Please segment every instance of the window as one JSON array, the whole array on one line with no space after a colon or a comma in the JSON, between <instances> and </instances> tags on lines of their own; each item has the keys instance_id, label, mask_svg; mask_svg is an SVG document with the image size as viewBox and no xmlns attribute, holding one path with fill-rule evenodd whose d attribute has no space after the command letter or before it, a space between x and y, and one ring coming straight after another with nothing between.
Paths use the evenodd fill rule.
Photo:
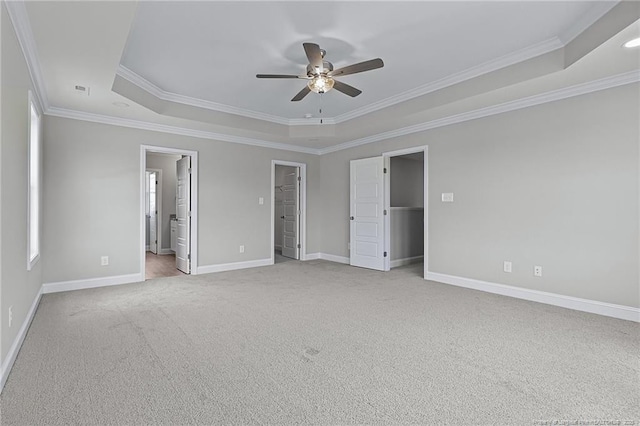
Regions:
<instances>
[{"instance_id":1,"label":"window","mask_svg":"<svg viewBox=\"0 0 640 426\"><path fill-rule=\"evenodd\" d=\"M27 269L31 270L38 260L40 253L40 230L41 170L41 117L37 108L33 94L29 91L29 130L28 161L28 225L27 229L28 259Z\"/></svg>"}]
</instances>

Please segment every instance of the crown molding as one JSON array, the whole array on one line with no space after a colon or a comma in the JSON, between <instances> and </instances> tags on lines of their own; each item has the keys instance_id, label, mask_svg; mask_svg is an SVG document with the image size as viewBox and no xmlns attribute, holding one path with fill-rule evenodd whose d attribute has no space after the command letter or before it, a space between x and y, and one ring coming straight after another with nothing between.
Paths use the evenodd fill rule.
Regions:
<instances>
[{"instance_id":1,"label":"crown molding","mask_svg":"<svg viewBox=\"0 0 640 426\"><path fill-rule=\"evenodd\" d=\"M254 119L272 122L277 124L286 125L290 125L290 120L282 117L218 103L165 91L128 68L120 64L116 71L117 75L148 92L159 99L214 111L232 114Z\"/></svg>"},{"instance_id":2,"label":"crown molding","mask_svg":"<svg viewBox=\"0 0 640 426\"><path fill-rule=\"evenodd\" d=\"M380 141L459 123L547 103L569 98L607 89L638 82L640 81L640 69L629 72L596 80L511 101L500 104L442 118L381 133L319 150L319 154L322 155Z\"/></svg>"},{"instance_id":3,"label":"crown molding","mask_svg":"<svg viewBox=\"0 0 640 426\"><path fill-rule=\"evenodd\" d=\"M336 123L340 123L377 111L445 88L480 76L520 62L522 62L558 49L564 46L558 38L554 37L524 49L511 53L441 79L404 92L341 115L335 118Z\"/></svg>"},{"instance_id":4,"label":"crown molding","mask_svg":"<svg viewBox=\"0 0 640 426\"><path fill-rule=\"evenodd\" d=\"M50 104L48 100L47 92L38 57L37 50L27 12L25 3L22 1L5 1L8 13L24 56L27 63L27 67L34 87L34 90L42 111L48 110Z\"/></svg>"},{"instance_id":5,"label":"crown molding","mask_svg":"<svg viewBox=\"0 0 640 426\"><path fill-rule=\"evenodd\" d=\"M322 118L324 124L337 124L401 103L497 70L512 65L519 63L564 47L564 45L557 36L523 49L503 56L441 79L404 92L335 117ZM164 91L135 72L120 64L117 69L116 74L160 99L215 111L228 113L290 126L315 125L319 123L320 118L306 119L290 119L195 98Z\"/></svg>"},{"instance_id":6,"label":"crown molding","mask_svg":"<svg viewBox=\"0 0 640 426\"><path fill-rule=\"evenodd\" d=\"M319 149L301 147L293 145L231 135L205 131L161 124L104 115L85 112L55 107L50 107L45 112L46 115L58 117L131 128L179 135L199 138L261 147L318 155Z\"/></svg>"}]
</instances>

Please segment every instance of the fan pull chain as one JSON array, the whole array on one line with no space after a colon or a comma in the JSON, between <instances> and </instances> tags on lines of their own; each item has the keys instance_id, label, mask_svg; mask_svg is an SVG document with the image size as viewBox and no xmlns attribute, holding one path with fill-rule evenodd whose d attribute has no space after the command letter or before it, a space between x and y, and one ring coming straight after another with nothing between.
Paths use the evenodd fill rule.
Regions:
<instances>
[{"instance_id":1,"label":"fan pull chain","mask_svg":"<svg viewBox=\"0 0 640 426\"><path fill-rule=\"evenodd\" d=\"M320 124L323 124L322 112L323 94L320 94L320 105L319 112L320 120Z\"/></svg>"}]
</instances>

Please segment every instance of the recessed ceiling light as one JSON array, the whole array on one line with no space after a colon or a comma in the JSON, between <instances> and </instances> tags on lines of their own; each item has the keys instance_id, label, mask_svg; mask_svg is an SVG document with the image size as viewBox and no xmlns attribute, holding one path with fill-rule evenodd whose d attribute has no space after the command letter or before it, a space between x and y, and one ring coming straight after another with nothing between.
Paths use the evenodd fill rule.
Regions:
<instances>
[{"instance_id":1,"label":"recessed ceiling light","mask_svg":"<svg viewBox=\"0 0 640 426\"><path fill-rule=\"evenodd\" d=\"M114 107L115 106L124 108L129 107L129 104L128 104L124 102L113 102Z\"/></svg>"},{"instance_id":2,"label":"recessed ceiling light","mask_svg":"<svg viewBox=\"0 0 640 426\"><path fill-rule=\"evenodd\" d=\"M623 45L624 47L629 48L639 47L640 45L640 37L638 37L627 42Z\"/></svg>"}]
</instances>

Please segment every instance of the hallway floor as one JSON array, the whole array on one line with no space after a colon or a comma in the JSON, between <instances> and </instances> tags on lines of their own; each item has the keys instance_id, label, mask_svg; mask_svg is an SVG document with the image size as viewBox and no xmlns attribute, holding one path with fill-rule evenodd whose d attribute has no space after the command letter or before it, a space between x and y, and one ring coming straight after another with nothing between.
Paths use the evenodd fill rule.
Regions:
<instances>
[{"instance_id":1,"label":"hallway floor","mask_svg":"<svg viewBox=\"0 0 640 426\"><path fill-rule=\"evenodd\" d=\"M148 251L146 252L145 267L145 280L162 277L168 277L186 275L181 271L176 268L176 259L175 254L165 255L157 255Z\"/></svg>"}]
</instances>

